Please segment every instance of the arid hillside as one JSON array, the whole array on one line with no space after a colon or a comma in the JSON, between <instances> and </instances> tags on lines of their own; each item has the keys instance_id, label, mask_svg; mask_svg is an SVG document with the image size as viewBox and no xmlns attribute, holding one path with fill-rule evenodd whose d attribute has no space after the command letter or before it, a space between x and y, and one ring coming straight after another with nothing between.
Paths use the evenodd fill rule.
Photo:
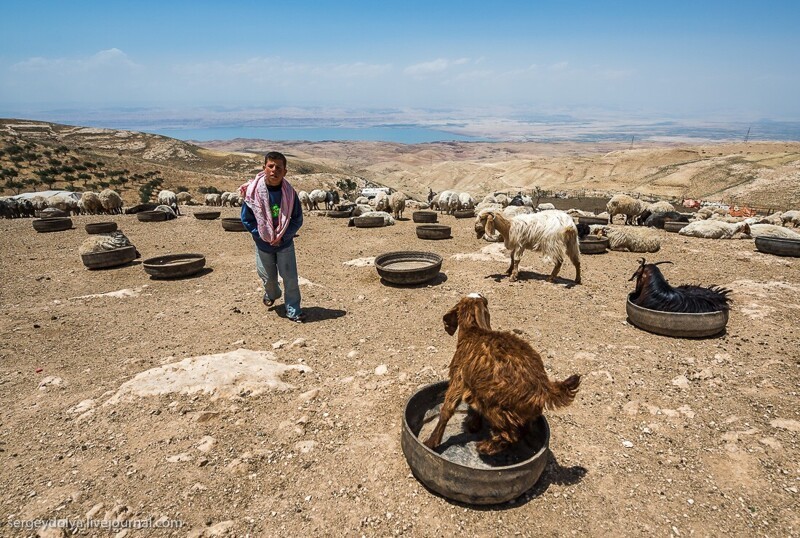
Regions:
<instances>
[{"instance_id":1,"label":"arid hillside","mask_svg":"<svg viewBox=\"0 0 800 538\"><path fill-rule=\"evenodd\" d=\"M143 187L150 184L153 194L162 188L185 190L197 195L212 187L220 191L232 190L260 169L264 151L281 150L290 158L290 178L298 189L335 188L337 181L350 178L360 187L369 182L399 189L421 199L431 190L460 189L480 196L489 192L539 189L552 193L604 196L610 193L625 192L666 199L699 198L761 208L786 209L800 207L800 142L760 142L693 145L656 143L621 144L617 143L449 143L403 144L372 142L281 142L239 139L195 145L161 136L125 131L69 126L22 120L0 120L0 186L2 194L45 189L98 190L109 186L120 191L126 203L139 203Z\"/></svg>"}]
</instances>

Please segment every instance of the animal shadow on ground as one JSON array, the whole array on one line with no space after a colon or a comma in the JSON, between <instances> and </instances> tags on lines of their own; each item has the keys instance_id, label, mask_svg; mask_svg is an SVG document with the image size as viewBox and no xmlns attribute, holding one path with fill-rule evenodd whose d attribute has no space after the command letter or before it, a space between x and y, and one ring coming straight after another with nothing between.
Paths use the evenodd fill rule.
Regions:
<instances>
[{"instance_id":1,"label":"animal shadow on ground","mask_svg":"<svg viewBox=\"0 0 800 538\"><path fill-rule=\"evenodd\" d=\"M549 274L542 274L529 271L524 271L520 270L518 274L518 281L530 280L547 281ZM573 288L576 284L573 279L558 276L553 283L563 285L567 288ZM510 278L504 273L500 274L494 274L488 275L484 278L491 278L498 282Z\"/></svg>"},{"instance_id":2,"label":"animal shadow on ground","mask_svg":"<svg viewBox=\"0 0 800 538\"><path fill-rule=\"evenodd\" d=\"M396 284L388 281L382 278L380 280L381 284L392 288L396 288L417 289L424 288L432 286L437 286L447 281L447 275L441 271L436 277L431 280L418 284L410 285Z\"/></svg>"},{"instance_id":3,"label":"animal shadow on ground","mask_svg":"<svg viewBox=\"0 0 800 538\"><path fill-rule=\"evenodd\" d=\"M336 319L344 316L348 313L343 310L335 309L331 309L320 307L302 307L304 321L306 323L322 321L330 319ZM276 311L280 317L287 318L286 313L285 304L269 307L269 311Z\"/></svg>"}]
</instances>

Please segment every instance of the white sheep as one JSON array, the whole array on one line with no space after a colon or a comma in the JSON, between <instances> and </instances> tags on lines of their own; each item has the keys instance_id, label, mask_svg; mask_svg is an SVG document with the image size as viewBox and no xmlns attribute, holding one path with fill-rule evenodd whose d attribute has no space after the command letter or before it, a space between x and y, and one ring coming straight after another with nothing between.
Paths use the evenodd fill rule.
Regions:
<instances>
[{"instance_id":1,"label":"white sheep","mask_svg":"<svg viewBox=\"0 0 800 538\"><path fill-rule=\"evenodd\" d=\"M221 206L222 204L221 198L221 194L217 193L210 193L205 195L205 205L212 206Z\"/></svg>"},{"instance_id":2,"label":"white sheep","mask_svg":"<svg viewBox=\"0 0 800 538\"><path fill-rule=\"evenodd\" d=\"M614 216L619 215L625 215L625 224L633 224L638 216L647 208L648 204L642 200L636 199L624 194L617 194L612 197L606 205L606 209L609 214L609 224L613 223Z\"/></svg>"},{"instance_id":3,"label":"white sheep","mask_svg":"<svg viewBox=\"0 0 800 538\"><path fill-rule=\"evenodd\" d=\"M474 198L470 194L465 192L461 192L458 196L459 196L459 210L467 210L474 209L476 203Z\"/></svg>"},{"instance_id":4,"label":"white sheep","mask_svg":"<svg viewBox=\"0 0 800 538\"><path fill-rule=\"evenodd\" d=\"M761 224L772 224L778 226L783 226L782 212L777 212L767 216L761 218L758 223Z\"/></svg>"},{"instance_id":5,"label":"white sheep","mask_svg":"<svg viewBox=\"0 0 800 538\"><path fill-rule=\"evenodd\" d=\"M192 195L188 192L183 191L176 194L177 200L179 204L184 205L189 205L192 200Z\"/></svg>"},{"instance_id":6,"label":"white sheep","mask_svg":"<svg viewBox=\"0 0 800 538\"><path fill-rule=\"evenodd\" d=\"M676 211L674 207L671 203L664 201L657 201L659 202L649 203L646 209L652 213L664 213Z\"/></svg>"},{"instance_id":7,"label":"white sheep","mask_svg":"<svg viewBox=\"0 0 800 538\"><path fill-rule=\"evenodd\" d=\"M613 229L607 226L600 226L594 230L596 235L603 235L607 237L609 241L609 249L616 251L643 252L657 252L660 248L660 241L657 235L650 231L617 228Z\"/></svg>"},{"instance_id":8,"label":"white sheep","mask_svg":"<svg viewBox=\"0 0 800 538\"><path fill-rule=\"evenodd\" d=\"M303 208L309 211L312 209L311 199L310 201L309 193L301 189L297 194L299 200Z\"/></svg>"},{"instance_id":9,"label":"white sheep","mask_svg":"<svg viewBox=\"0 0 800 538\"><path fill-rule=\"evenodd\" d=\"M82 214L88 214L93 215L102 213L103 207L98 194L91 191L87 191L82 193L81 199L78 202L78 206Z\"/></svg>"},{"instance_id":10,"label":"white sheep","mask_svg":"<svg viewBox=\"0 0 800 538\"><path fill-rule=\"evenodd\" d=\"M58 209L65 212L69 215L76 215L80 213L79 205L77 200L71 196L59 194L48 197L46 201L48 207Z\"/></svg>"},{"instance_id":11,"label":"white sheep","mask_svg":"<svg viewBox=\"0 0 800 538\"><path fill-rule=\"evenodd\" d=\"M176 215L180 215L178 208L178 202L176 194L172 191L164 189L159 192L157 199L157 204L168 206L172 208ZM232 193L226 193L230 195Z\"/></svg>"},{"instance_id":12,"label":"white sheep","mask_svg":"<svg viewBox=\"0 0 800 538\"><path fill-rule=\"evenodd\" d=\"M354 203L358 205L367 205L369 204L369 200L367 197L363 196L358 196L360 197L357 197Z\"/></svg>"},{"instance_id":13,"label":"white sheep","mask_svg":"<svg viewBox=\"0 0 800 538\"><path fill-rule=\"evenodd\" d=\"M681 229L678 233L685 236L712 239L725 239L749 237L750 231L750 227L746 222L732 223L728 223L717 220L698 220L690 223Z\"/></svg>"},{"instance_id":14,"label":"white sheep","mask_svg":"<svg viewBox=\"0 0 800 538\"><path fill-rule=\"evenodd\" d=\"M105 189L98 194L104 211L109 214L121 214L122 212L123 202L120 196L116 191L109 189Z\"/></svg>"},{"instance_id":15,"label":"white sheep","mask_svg":"<svg viewBox=\"0 0 800 538\"><path fill-rule=\"evenodd\" d=\"M311 204L311 209L316 210L320 210L319 203L325 203L327 198L327 192L323 190L319 189L314 189L309 193L309 197Z\"/></svg>"},{"instance_id":16,"label":"white sheep","mask_svg":"<svg viewBox=\"0 0 800 538\"><path fill-rule=\"evenodd\" d=\"M781 216L782 222L785 227L789 222L795 227L800 226L800 211L796 210L791 210L784 212Z\"/></svg>"},{"instance_id":17,"label":"white sheep","mask_svg":"<svg viewBox=\"0 0 800 538\"><path fill-rule=\"evenodd\" d=\"M408 197L404 193L400 191L396 191L389 196L389 205L392 211L393 219L398 219L402 218L402 214L405 209Z\"/></svg>"},{"instance_id":18,"label":"white sheep","mask_svg":"<svg viewBox=\"0 0 800 538\"><path fill-rule=\"evenodd\" d=\"M393 217L388 213L384 211L370 211L359 214L360 217L384 217L384 226L394 225L395 221ZM354 226L353 218L350 219L349 226Z\"/></svg>"},{"instance_id":19,"label":"white sheep","mask_svg":"<svg viewBox=\"0 0 800 538\"><path fill-rule=\"evenodd\" d=\"M167 213L167 220L171 220L177 218L177 215L173 208L168 205L159 205L152 210L154 211L158 211L162 212Z\"/></svg>"},{"instance_id":20,"label":"white sheep","mask_svg":"<svg viewBox=\"0 0 800 538\"><path fill-rule=\"evenodd\" d=\"M562 211L552 210L529 214L523 214L509 219L499 210L488 210L476 217L475 230L479 239L485 234L494 234L496 230L503 236L505 248L511 252L511 263L506 273L512 282L517 280L519 263L525 249L541 252L546 260L552 261L555 265L548 281L553 282L558 274L566 254L576 268L575 284L581 283L580 264L580 256L577 229L571 217Z\"/></svg>"},{"instance_id":21,"label":"white sheep","mask_svg":"<svg viewBox=\"0 0 800 538\"><path fill-rule=\"evenodd\" d=\"M448 210L449 199L451 194L455 191L448 190L444 190L437 194L432 198L430 203L432 208L439 210L440 212Z\"/></svg>"},{"instance_id":22,"label":"white sheep","mask_svg":"<svg viewBox=\"0 0 800 538\"><path fill-rule=\"evenodd\" d=\"M386 212L389 208L389 195L382 191L379 191L369 204L374 205L375 211L381 211Z\"/></svg>"},{"instance_id":23,"label":"white sheep","mask_svg":"<svg viewBox=\"0 0 800 538\"><path fill-rule=\"evenodd\" d=\"M229 205L229 201L230 197L233 193L228 191L226 191L221 194L221 202L223 207Z\"/></svg>"},{"instance_id":24,"label":"white sheep","mask_svg":"<svg viewBox=\"0 0 800 538\"><path fill-rule=\"evenodd\" d=\"M800 240L800 234L788 228L782 226L770 224L750 224L750 233L751 237L761 237L765 236L782 238Z\"/></svg>"},{"instance_id":25,"label":"white sheep","mask_svg":"<svg viewBox=\"0 0 800 538\"><path fill-rule=\"evenodd\" d=\"M358 204L352 209L351 216L354 217L361 216L366 213L372 212L374 211L373 207L367 204Z\"/></svg>"},{"instance_id":26,"label":"white sheep","mask_svg":"<svg viewBox=\"0 0 800 538\"><path fill-rule=\"evenodd\" d=\"M495 197L496 202L500 204L504 207L505 207L509 206L510 200L506 194L496 194Z\"/></svg>"},{"instance_id":27,"label":"white sheep","mask_svg":"<svg viewBox=\"0 0 800 538\"><path fill-rule=\"evenodd\" d=\"M555 206L551 203L541 203L536 207L537 211L551 210L555 209ZM524 202L524 196L523 198L523 204Z\"/></svg>"}]
</instances>

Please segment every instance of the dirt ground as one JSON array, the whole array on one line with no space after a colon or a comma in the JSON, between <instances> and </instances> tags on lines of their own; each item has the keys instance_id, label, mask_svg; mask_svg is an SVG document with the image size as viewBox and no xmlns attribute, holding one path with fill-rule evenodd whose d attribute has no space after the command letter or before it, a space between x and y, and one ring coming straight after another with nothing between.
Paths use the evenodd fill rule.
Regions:
<instances>
[{"instance_id":1,"label":"dirt ground","mask_svg":"<svg viewBox=\"0 0 800 538\"><path fill-rule=\"evenodd\" d=\"M671 260L663 273L671 283L717 284L732 288L734 301L725 335L701 340L675 339L646 333L626 322L625 301L640 254L617 252L583 257L583 285L573 286L574 268L566 262L555 285L543 280L551 268L534 252L523 257L520 282L511 283L502 275L508 261L480 251L491 244L475 239L471 219L439 218L452 227L452 240L418 240L409 214L394 226L368 229L348 228L346 220L308 214L296 242L306 324L296 324L263 306L250 235L223 231L219 221L200 221L188 215L164 223L140 223L133 214L113 217L145 258L169 253L204 252L208 269L196 277L172 281L150 280L139 263L98 272L84 269L78 254L86 223L109 220L101 216L73 216L74 230L36 234L29 219L0 220L0 536L36 536L25 521L60 519L83 525L111 520L181 522L183 527L167 529L76 529L81 536L567 536L800 536L799 363L800 263L756 252L752 240L699 240L659 231L663 247L647 261ZM445 378L456 340L444 332L441 317L463 295L478 291L488 298L494 329L516 331L541 353L550 377L584 376L574 405L546 415L551 428L550 460L537 484L516 501L493 507L473 507L451 502L427 490L413 476L400 447L404 403L419 387ZM118 398L114 394L139 373L193 357L241 350L266 351L275 363L308 367L283 373L284 388ZM428 250L444 256L441 276L429 285L406 288L383 285L372 266L349 262L395 250ZM42 536L66 536L60 529L38 530ZM237 216L238 210L225 207L223 216Z\"/></svg>"}]
</instances>

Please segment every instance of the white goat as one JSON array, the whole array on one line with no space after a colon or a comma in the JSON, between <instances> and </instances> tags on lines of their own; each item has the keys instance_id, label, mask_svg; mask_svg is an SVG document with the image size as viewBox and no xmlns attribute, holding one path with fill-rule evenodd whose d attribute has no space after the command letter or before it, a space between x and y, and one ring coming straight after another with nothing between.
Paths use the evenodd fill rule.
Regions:
<instances>
[{"instance_id":1,"label":"white goat","mask_svg":"<svg viewBox=\"0 0 800 538\"><path fill-rule=\"evenodd\" d=\"M613 229L609 227L600 225L596 230L594 234L608 237L610 250L621 251L626 250L630 252L657 252L660 248L660 240L653 232L628 229Z\"/></svg>"},{"instance_id":2,"label":"white goat","mask_svg":"<svg viewBox=\"0 0 800 538\"><path fill-rule=\"evenodd\" d=\"M576 268L575 284L581 283L580 264L580 256L577 229L571 217L562 211L552 210L529 214L523 214L509 219L499 210L488 210L476 217L475 230L479 240L484 234L492 235L497 231L503 236L505 248L511 252L511 262L507 273L511 282L517 281L519 261L526 249L541 252L546 260L552 261L555 265L548 281L553 282L558 274L566 254Z\"/></svg>"},{"instance_id":3,"label":"white goat","mask_svg":"<svg viewBox=\"0 0 800 538\"><path fill-rule=\"evenodd\" d=\"M746 222L732 223L728 223L717 220L701 220L692 222L681 229L678 233L685 236L712 239L725 239L749 237L750 231L750 227Z\"/></svg>"}]
</instances>

